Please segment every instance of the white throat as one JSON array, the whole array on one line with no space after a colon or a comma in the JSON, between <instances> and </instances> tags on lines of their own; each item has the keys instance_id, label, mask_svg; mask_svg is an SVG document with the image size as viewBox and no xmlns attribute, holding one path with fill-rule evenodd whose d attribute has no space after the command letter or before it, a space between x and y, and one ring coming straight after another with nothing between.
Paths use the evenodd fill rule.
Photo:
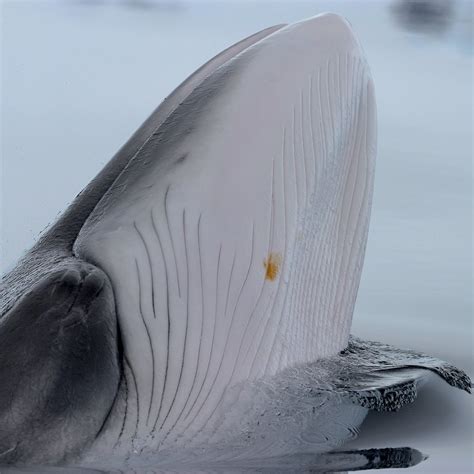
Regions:
<instances>
[{"instance_id":1,"label":"white throat","mask_svg":"<svg viewBox=\"0 0 474 474\"><path fill-rule=\"evenodd\" d=\"M190 95L136 157L105 196L78 239L75 251L104 269L113 282L126 359L125 370L130 401L127 430L135 432L138 439L154 435L157 445L205 430L218 411L226 389L238 383L276 373L285 368L337 353L347 344L367 238L375 158L375 106L372 83L365 60L346 22L333 15L323 15L282 29L254 45L220 68Z\"/></svg>"}]
</instances>

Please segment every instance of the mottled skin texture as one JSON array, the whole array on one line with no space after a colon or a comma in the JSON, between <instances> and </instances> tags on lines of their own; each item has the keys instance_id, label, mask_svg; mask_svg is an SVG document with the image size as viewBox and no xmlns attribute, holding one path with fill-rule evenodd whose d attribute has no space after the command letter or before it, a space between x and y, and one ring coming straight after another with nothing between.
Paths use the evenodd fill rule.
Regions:
<instances>
[{"instance_id":1,"label":"mottled skin texture","mask_svg":"<svg viewBox=\"0 0 474 474\"><path fill-rule=\"evenodd\" d=\"M74 456L97 436L114 401L120 377L120 371L114 301L110 282L103 272L86 263L70 259L63 262L63 268L52 271L20 298L0 323L0 373L2 382L0 386L0 463L46 463L52 459L62 461Z\"/></svg>"}]
</instances>

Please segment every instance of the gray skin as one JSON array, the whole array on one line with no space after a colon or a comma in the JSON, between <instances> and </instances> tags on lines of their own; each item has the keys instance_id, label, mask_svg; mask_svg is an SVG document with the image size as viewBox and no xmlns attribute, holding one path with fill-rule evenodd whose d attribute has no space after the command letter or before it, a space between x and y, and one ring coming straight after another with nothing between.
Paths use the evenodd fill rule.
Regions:
<instances>
[{"instance_id":1,"label":"gray skin","mask_svg":"<svg viewBox=\"0 0 474 474\"><path fill-rule=\"evenodd\" d=\"M23 295L0 322L0 374L2 382L0 386L0 458L2 463L47 462L52 458L62 462L66 454L73 455L98 435L114 400L120 377L120 369L114 299L110 281L102 271L84 262L71 260L63 261L63 268L53 270Z\"/></svg>"},{"instance_id":2,"label":"gray skin","mask_svg":"<svg viewBox=\"0 0 474 474\"><path fill-rule=\"evenodd\" d=\"M122 378L123 364L119 328L117 324L113 291L108 277L98 268L77 258L73 253L73 245L83 225L98 203L122 171L151 136L156 133L168 116L209 74L244 49L283 26L279 25L254 34L225 50L200 68L168 96L96 177L79 195L53 226L48 229L12 271L3 276L0 288L0 464L62 463L80 456L99 436L113 410Z\"/></svg>"}]
</instances>

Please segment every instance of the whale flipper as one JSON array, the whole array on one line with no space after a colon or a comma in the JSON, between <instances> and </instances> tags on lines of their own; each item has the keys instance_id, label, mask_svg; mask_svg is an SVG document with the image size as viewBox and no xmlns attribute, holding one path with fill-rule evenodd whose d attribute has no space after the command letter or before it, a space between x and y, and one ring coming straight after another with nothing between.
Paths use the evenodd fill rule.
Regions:
<instances>
[{"instance_id":1,"label":"whale flipper","mask_svg":"<svg viewBox=\"0 0 474 474\"><path fill-rule=\"evenodd\" d=\"M405 405L414 401L417 395L419 387L430 374L435 374L452 386L471 393L471 380L465 372L446 362L428 355L410 350L401 349L390 345L377 342L366 341L351 336L348 347L338 357L338 367L335 371L334 381L338 381L334 391L346 393L353 402L371 410L382 411L397 411Z\"/></svg>"}]
</instances>

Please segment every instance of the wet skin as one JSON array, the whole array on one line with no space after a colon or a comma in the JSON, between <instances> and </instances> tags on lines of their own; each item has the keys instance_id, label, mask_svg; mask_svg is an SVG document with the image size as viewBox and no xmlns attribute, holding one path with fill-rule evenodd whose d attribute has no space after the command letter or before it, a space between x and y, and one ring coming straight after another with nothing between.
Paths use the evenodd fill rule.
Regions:
<instances>
[{"instance_id":1,"label":"wet skin","mask_svg":"<svg viewBox=\"0 0 474 474\"><path fill-rule=\"evenodd\" d=\"M98 436L115 399L120 377L115 306L112 288L109 279L102 271L87 263L76 260L48 274L19 299L15 305L0 320L0 464L29 462L40 463L51 459L64 460L77 454Z\"/></svg>"}]
</instances>

